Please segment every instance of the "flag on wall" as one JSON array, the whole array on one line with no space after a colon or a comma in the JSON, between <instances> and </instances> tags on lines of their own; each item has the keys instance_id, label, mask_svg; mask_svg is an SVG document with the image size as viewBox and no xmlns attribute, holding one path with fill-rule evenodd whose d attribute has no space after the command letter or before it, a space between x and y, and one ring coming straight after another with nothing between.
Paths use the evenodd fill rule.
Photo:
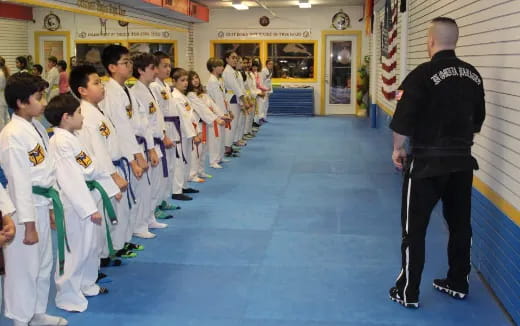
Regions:
<instances>
[{"instance_id":1,"label":"flag on wall","mask_svg":"<svg viewBox=\"0 0 520 326\"><path fill-rule=\"evenodd\" d=\"M397 87L396 69L397 65L396 56L397 58L397 33L398 0L386 0L385 11L385 15L383 27L388 33L386 54L382 59L382 82L383 80L382 92L386 99L391 100L395 98L395 91Z\"/></svg>"},{"instance_id":2,"label":"flag on wall","mask_svg":"<svg viewBox=\"0 0 520 326\"><path fill-rule=\"evenodd\" d=\"M370 36L373 32L373 18L374 0L365 0L364 12L365 24L365 33Z\"/></svg>"}]
</instances>

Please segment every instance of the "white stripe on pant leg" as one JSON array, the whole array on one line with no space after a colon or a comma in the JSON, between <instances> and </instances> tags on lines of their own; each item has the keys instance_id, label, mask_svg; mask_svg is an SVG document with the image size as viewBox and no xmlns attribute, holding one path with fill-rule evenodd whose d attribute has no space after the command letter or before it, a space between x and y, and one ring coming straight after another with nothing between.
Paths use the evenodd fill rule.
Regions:
<instances>
[{"instance_id":1,"label":"white stripe on pant leg","mask_svg":"<svg viewBox=\"0 0 520 326\"><path fill-rule=\"evenodd\" d=\"M411 176L413 168L413 160L412 160L409 172L408 180L407 199L406 223L406 227L405 230L407 235L408 235L409 223L410 203L412 180ZM406 303L407 300L406 295L406 291L409 284L409 249L410 245L409 243L406 249L406 283L403 292L404 302Z\"/></svg>"}]
</instances>

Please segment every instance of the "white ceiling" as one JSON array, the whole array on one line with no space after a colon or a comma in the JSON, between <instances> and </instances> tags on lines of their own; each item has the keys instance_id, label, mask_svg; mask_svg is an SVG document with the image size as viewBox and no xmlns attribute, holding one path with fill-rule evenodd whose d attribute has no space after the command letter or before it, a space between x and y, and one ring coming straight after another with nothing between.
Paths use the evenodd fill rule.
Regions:
<instances>
[{"instance_id":1,"label":"white ceiling","mask_svg":"<svg viewBox=\"0 0 520 326\"><path fill-rule=\"evenodd\" d=\"M262 7L262 4L270 8L280 8L297 7L298 3L298 0L257 0L259 1L251 0L243 0L242 2L250 7ZM361 6L364 4L364 0L309 0L312 6ZM212 9L215 8L227 8L231 7L232 1L230 0L196 0L196 2L203 4L207 6Z\"/></svg>"}]
</instances>

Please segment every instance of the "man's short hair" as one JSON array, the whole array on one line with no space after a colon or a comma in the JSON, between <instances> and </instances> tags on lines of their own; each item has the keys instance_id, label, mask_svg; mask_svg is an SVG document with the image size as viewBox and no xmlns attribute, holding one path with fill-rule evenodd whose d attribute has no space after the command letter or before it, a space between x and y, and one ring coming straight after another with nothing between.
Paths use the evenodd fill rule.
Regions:
<instances>
[{"instance_id":1,"label":"man's short hair","mask_svg":"<svg viewBox=\"0 0 520 326\"><path fill-rule=\"evenodd\" d=\"M8 78L5 89L5 98L8 106L16 111L19 109L17 103L18 100L23 103L29 103L29 97L36 93L43 90L48 87L48 83L45 82L41 77L37 76L31 74L26 72L22 72L13 75Z\"/></svg>"},{"instance_id":2,"label":"man's short hair","mask_svg":"<svg viewBox=\"0 0 520 326\"><path fill-rule=\"evenodd\" d=\"M50 62L54 63L56 65L58 63L58 59L54 56L49 56L47 60Z\"/></svg>"},{"instance_id":3,"label":"man's short hair","mask_svg":"<svg viewBox=\"0 0 520 326\"><path fill-rule=\"evenodd\" d=\"M65 94L61 94L52 98L49 102L45 109L44 114L45 118L50 122L52 126L59 126L64 114L66 113L70 115L73 115L80 105L80 102L71 94L67 93Z\"/></svg>"},{"instance_id":4,"label":"man's short hair","mask_svg":"<svg viewBox=\"0 0 520 326\"><path fill-rule=\"evenodd\" d=\"M33 67L33 69L39 72L39 74L42 74L43 72L43 67L39 64L34 64Z\"/></svg>"},{"instance_id":5,"label":"man's short hair","mask_svg":"<svg viewBox=\"0 0 520 326\"><path fill-rule=\"evenodd\" d=\"M79 98L81 98L79 91L79 87L87 88L88 81L91 74L97 74L97 71L95 67L90 65L80 65L73 68L70 73L69 82L70 87L73 93Z\"/></svg>"},{"instance_id":6,"label":"man's short hair","mask_svg":"<svg viewBox=\"0 0 520 326\"><path fill-rule=\"evenodd\" d=\"M104 67L109 74L110 75L110 71L108 67L111 64L117 65L118 62L124 54L129 54L129 50L125 47L120 45L118 45L113 44L108 46L103 50L102 57L102 63Z\"/></svg>"},{"instance_id":7,"label":"man's short hair","mask_svg":"<svg viewBox=\"0 0 520 326\"><path fill-rule=\"evenodd\" d=\"M209 58L206 65L209 72L211 72L217 67L222 66L223 68L224 64L224 61L221 59L216 57L213 57Z\"/></svg>"},{"instance_id":8,"label":"man's short hair","mask_svg":"<svg viewBox=\"0 0 520 326\"><path fill-rule=\"evenodd\" d=\"M17 56L15 60L19 62L21 66L21 70L26 69L27 69L28 63L26 57L22 56Z\"/></svg>"},{"instance_id":9,"label":"man's short hair","mask_svg":"<svg viewBox=\"0 0 520 326\"><path fill-rule=\"evenodd\" d=\"M447 17L444 17L440 16L442 17L437 17L433 19L432 19L431 23L445 23L452 24L456 26L457 26L457 24L455 20L451 18Z\"/></svg>"},{"instance_id":10,"label":"man's short hair","mask_svg":"<svg viewBox=\"0 0 520 326\"><path fill-rule=\"evenodd\" d=\"M172 69L171 74L171 78L176 81L183 76L188 76L188 72L184 69L179 67L176 67Z\"/></svg>"},{"instance_id":11,"label":"man's short hair","mask_svg":"<svg viewBox=\"0 0 520 326\"><path fill-rule=\"evenodd\" d=\"M149 53L139 52L132 56L133 66L133 77L139 79L141 74L139 71L139 69L143 71L150 65L152 64L156 67L158 65L158 61L157 57Z\"/></svg>"}]
</instances>

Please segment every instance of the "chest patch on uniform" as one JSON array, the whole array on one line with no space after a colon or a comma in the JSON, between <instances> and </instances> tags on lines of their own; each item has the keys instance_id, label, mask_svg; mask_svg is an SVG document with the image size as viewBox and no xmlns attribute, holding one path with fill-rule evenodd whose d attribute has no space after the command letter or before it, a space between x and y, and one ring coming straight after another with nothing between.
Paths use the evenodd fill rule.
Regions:
<instances>
[{"instance_id":1,"label":"chest patch on uniform","mask_svg":"<svg viewBox=\"0 0 520 326\"><path fill-rule=\"evenodd\" d=\"M133 109L131 104L130 104L125 107L125 108L128 118L132 118L133 114Z\"/></svg>"},{"instance_id":2,"label":"chest patch on uniform","mask_svg":"<svg viewBox=\"0 0 520 326\"><path fill-rule=\"evenodd\" d=\"M157 109L154 103L152 102L150 102L149 105L149 114L152 114L156 112L157 110Z\"/></svg>"},{"instance_id":3,"label":"chest patch on uniform","mask_svg":"<svg viewBox=\"0 0 520 326\"><path fill-rule=\"evenodd\" d=\"M187 103L186 101L185 106L186 111L190 111L191 109L191 108L188 102Z\"/></svg>"},{"instance_id":4,"label":"chest patch on uniform","mask_svg":"<svg viewBox=\"0 0 520 326\"><path fill-rule=\"evenodd\" d=\"M29 161L34 165L32 166L36 166L43 162L45 158L45 155L42 146L39 144L37 144L34 149L28 152Z\"/></svg>"},{"instance_id":5,"label":"chest patch on uniform","mask_svg":"<svg viewBox=\"0 0 520 326\"><path fill-rule=\"evenodd\" d=\"M99 128L99 131L102 136L107 137L111 134L109 127L104 123L106 122L102 122Z\"/></svg>"},{"instance_id":6,"label":"chest patch on uniform","mask_svg":"<svg viewBox=\"0 0 520 326\"><path fill-rule=\"evenodd\" d=\"M162 92L161 90L161 95L163 99L163 100L167 100L169 99L169 95L167 91L163 90Z\"/></svg>"},{"instance_id":7,"label":"chest patch on uniform","mask_svg":"<svg viewBox=\"0 0 520 326\"><path fill-rule=\"evenodd\" d=\"M396 93L395 97L397 101L400 101L404 93L404 90L397 90Z\"/></svg>"},{"instance_id":8,"label":"chest patch on uniform","mask_svg":"<svg viewBox=\"0 0 520 326\"><path fill-rule=\"evenodd\" d=\"M91 159L85 152L81 151L75 158L78 164L79 164L83 167L86 168L90 166L92 162Z\"/></svg>"}]
</instances>

